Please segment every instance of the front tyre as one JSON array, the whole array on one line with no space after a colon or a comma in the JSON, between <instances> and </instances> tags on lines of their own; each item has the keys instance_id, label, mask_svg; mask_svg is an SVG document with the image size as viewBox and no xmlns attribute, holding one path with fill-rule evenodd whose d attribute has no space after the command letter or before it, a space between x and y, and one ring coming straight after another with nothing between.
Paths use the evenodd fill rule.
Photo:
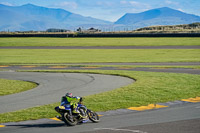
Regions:
<instances>
[{"instance_id":1,"label":"front tyre","mask_svg":"<svg viewBox=\"0 0 200 133\"><path fill-rule=\"evenodd\" d=\"M70 113L66 112L62 114L63 121L68 125L70 126L74 126L77 125L78 122L76 118L68 114Z\"/></svg>"},{"instance_id":2,"label":"front tyre","mask_svg":"<svg viewBox=\"0 0 200 133\"><path fill-rule=\"evenodd\" d=\"M100 121L99 117L97 113L92 111L88 111L87 114L88 112L88 116L91 121L95 123L98 123Z\"/></svg>"}]
</instances>

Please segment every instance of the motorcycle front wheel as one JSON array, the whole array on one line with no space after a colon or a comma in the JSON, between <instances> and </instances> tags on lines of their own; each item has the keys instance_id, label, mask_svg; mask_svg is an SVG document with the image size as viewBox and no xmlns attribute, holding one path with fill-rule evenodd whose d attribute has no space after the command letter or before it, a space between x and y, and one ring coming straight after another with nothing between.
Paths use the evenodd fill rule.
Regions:
<instances>
[{"instance_id":1,"label":"motorcycle front wheel","mask_svg":"<svg viewBox=\"0 0 200 133\"><path fill-rule=\"evenodd\" d=\"M88 116L91 121L95 123L98 123L100 121L99 117L97 113L92 111L88 111L87 114L88 112Z\"/></svg>"},{"instance_id":2,"label":"motorcycle front wheel","mask_svg":"<svg viewBox=\"0 0 200 133\"><path fill-rule=\"evenodd\" d=\"M77 125L78 122L76 118L68 114L70 113L66 112L62 115L63 120L66 124L70 126L74 126Z\"/></svg>"}]
</instances>

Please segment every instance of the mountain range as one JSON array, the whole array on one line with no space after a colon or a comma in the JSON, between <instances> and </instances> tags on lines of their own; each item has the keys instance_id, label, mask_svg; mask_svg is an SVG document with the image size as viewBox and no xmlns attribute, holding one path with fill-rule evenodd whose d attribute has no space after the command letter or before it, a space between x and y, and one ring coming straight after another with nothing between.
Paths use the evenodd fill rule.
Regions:
<instances>
[{"instance_id":1,"label":"mountain range","mask_svg":"<svg viewBox=\"0 0 200 133\"><path fill-rule=\"evenodd\" d=\"M148 26L159 25L173 25L184 24L188 24L196 22L200 22L200 16L198 16L190 14L185 13L178 10L176 10L166 7L162 7L164 8L159 8L150 10L140 13L128 13L123 16L118 20L114 24L128 26L133 26L139 28Z\"/></svg>"},{"instance_id":2,"label":"mountain range","mask_svg":"<svg viewBox=\"0 0 200 133\"><path fill-rule=\"evenodd\" d=\"M61 9L50 8L42 7L30 4L19 6L8 6L0 4L0 19L1 17L0 26L0 31L31 31L29 30L38 31L43 31L50 28L56 28L74 30L75 28L82 27L86 28L93 27L102 29L105 28L113 28L122 27L128 27L132 26L132 29L155 25L168 25L187 24L196 22L200 22L200 16L189 14L176 10L166 7L149 10L141 13L128 13L120 18L115 22L111 22L90 17L87 17L77 14Z\"/></svg>"},{"instance_id":3,"label":"mountain range","mask_svg":"<svg viewBox=\"0 0 200 133\"><path fill-rule=\"evenodd\" d=\"M65 10L61 9L46 8L30 4L19 6L13 7L15 6L11 6L1 5L0 3L0 19L1 17L0 26L0 31L7 31L8 29L11 31L31 31L29 30L37 31L41 31L45 30L49 28L58 28L71 29L75 27L87 25L95 26L98 25L104 25L111 24L111 22L106 21L89 17L85 17L78 14L75 14Z\"/></svg>"}]
</instances>

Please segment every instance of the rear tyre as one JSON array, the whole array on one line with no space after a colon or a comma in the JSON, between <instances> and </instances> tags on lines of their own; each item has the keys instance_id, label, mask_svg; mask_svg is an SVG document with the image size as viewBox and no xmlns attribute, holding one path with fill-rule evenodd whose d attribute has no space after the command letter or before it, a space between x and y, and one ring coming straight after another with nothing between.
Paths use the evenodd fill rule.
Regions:
<instances>
[{"instance_id":1,"label":"rear tyre","mask_svg":"<svg viewBox=\"0 0 200 133\"><path fill-rule=\"evenodd\" d=\"M67 125L72 126L73 126L77 125L78 122L76 118L70 115L68 114L70 113L65 112L62 116L63 120Z\"/></svg>"},{"instance_id":2,"label":"rear tyre","mask_svg":"<svg viewBox=\"0 0 200 133\"><path fill-rule=\"evenodd\" d=\"M97 113L92 111L88 111L88 116L89 118L92 122L97 123L100 121L99 117Z\"/></svg>"}]
</instances>

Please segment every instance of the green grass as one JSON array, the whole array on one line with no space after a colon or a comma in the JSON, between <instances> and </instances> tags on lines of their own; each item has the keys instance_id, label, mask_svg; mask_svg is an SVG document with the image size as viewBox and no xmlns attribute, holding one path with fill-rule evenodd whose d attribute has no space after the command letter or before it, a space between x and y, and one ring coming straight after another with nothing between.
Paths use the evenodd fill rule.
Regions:
<instances>
[{"instance_id":1,"label":"green grass","mask_svg":"<svg viewBox=\"0 0 200 133\"><path fill-rule=\"evenodd\" d=\"M187 37L183 38L177 37L172 37L152 38L105 38L53 38L33 37L29 37L27 38L0 38L0 47L3 46L154 46L173 45L200 45L200 37L194 38Z\"/></svg>"},{"instance_id":2,"label":"green grass","mask_svg":"<svg viewBox=\"0 0 200 133\"><path fill-rule=\"evenodd\" d=\"M150 49L137 49L139 50L133 49L83 49L85 50L79 49L26 49L0 49L0 64L27 64L58 63L82 63L105 62L199 62L200 60L200 49L162 49L158 50Z\"/></svg>"},{"instance_id":3,"label":"green grass","mask_svg":"<svg viewBox=\"0 0 200 133\"><path fill-rule=\"evenodd\" d=\"M169 73L160 73L146 72L124 71L97 71L99 70L94 71L90 70L91 71L55 71L58 72L78 72L97 73L108 74L119 75L128 77L133 78L137 80L136 82L127 86L123 87L110 91L99 94L89 96L85 97L84 102L87 107L95 111L101 111L112 110L131 107L132 106L136 106L147 105L153 103L165 102L179 100L185 98L200 96L200 75L181 74ZM53 117L58 114L54 110L55 105L56 107L60 103L53 103L55 104L46 105L38 107L31 108L14 112L0 114L0 123L15 121L21 121L33 119L48 118ZM41 71L44 72L46 71Z\"/></svg>"},{"instance_id":4,"label":"green grass","mask_svg":"<svg viewBox=\"0 0 200 133\"><path fill-rule=\"evenodd\" d=\"M22 81L14 80L0 79L0 96L2 96L12 94L17 93L31 89L36 87L37 85L35 83Z\"/></svg>"}]
</instances>

